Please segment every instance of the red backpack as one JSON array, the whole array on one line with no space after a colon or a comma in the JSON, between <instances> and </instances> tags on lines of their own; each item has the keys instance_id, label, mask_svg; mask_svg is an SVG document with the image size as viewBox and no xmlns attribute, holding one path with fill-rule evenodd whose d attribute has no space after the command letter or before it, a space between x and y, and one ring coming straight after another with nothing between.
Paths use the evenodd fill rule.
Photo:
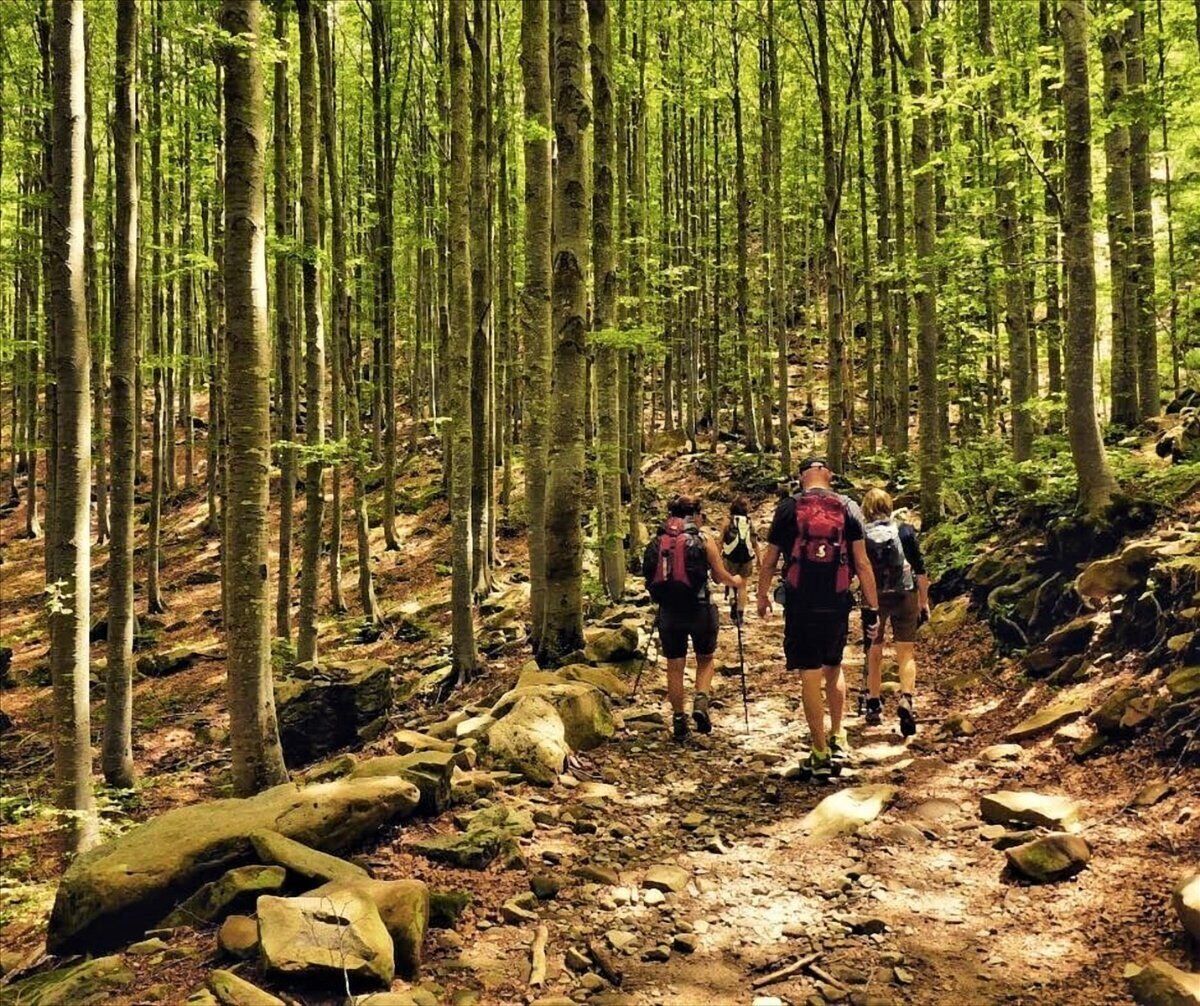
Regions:
<instances>
[{"instance_id":1,"label":"red backpack","mask_svg":"<svg viewBox=\"0 0 1200 1006\"><path fill-rule=\"evenodd\" d=\"M803 593L812 600L828 599L832 601L849 590L851 576L846 538L846 508L840 497L824 492L807 492L796 495L795 515L797 534L788 563L785 580L789 590Z\"/></svg>"},{"instance_id":2,"label":"red backpack","mask_svg":"<svg viewBox=\"0 0 1200 1006\"><path fill-rule=\"evenodd\" d=\"M643 560L643 573L650 596L657 602L678 606L696 603L706 587L708 578L708 562L701 537L695 526L688 526L683 518L671 517L666 522L660 535L648 543Z\"/></svg>"}]
</instances>

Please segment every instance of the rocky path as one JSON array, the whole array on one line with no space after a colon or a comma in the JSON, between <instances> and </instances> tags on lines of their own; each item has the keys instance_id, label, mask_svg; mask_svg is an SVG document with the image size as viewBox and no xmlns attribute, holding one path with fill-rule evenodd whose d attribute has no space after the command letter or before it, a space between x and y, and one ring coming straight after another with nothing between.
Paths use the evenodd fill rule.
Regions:
<instances>
[{"instance_id":1,"label":"rocky path","mask_svg":"<svg viewBox=\"0 0 1200 1006\"><path fill-rule=\"evenodd\" d=\"M1004 684L962 671L983 641L983 629L967 624L948 642L927 647L919 735L902 743L893 716L869 730L853 714L853 692L861 678L862 648L847 649L854 768L826 788L790 779L804 747L797 681L778 669L778 616L764 623L752 618L745 629L750 729L745 731L733 627L722 627L713 734L678 746L668 738L662 668L647 670L640 693L623 708L626 730L579 761L551 790L518 791L540 826L523 848L529 876L546 900L527 899L528 921L497 905L525 889L526 875L516 871L452 933L435 934L426 988L448 1001L515 1001L625 1003L867 1003L1128 1002L1123 968L1170 947L1179 959L1183 941L1167 901L1180 869L1180 845L1195 849L1196 782L1147 809L1125 809L1142 782L1163 775L1161 766L1147 765L1144 780L1102 762L1080 771L1052 735L997 751L994 741L1031 710ZM1030 790L1065 797L1095 855L1079 876L1038 887L1015 878L998 847L1030 838L980 818L980 796L1001 790ZM839 797L828 803L876 817L857 832L819 840L809 813L824 798L848 789L869 798L864 806ZM540 920L548 929L548 979L538 987L528 986L528 945Z\"/></svg>"}]
</instances>

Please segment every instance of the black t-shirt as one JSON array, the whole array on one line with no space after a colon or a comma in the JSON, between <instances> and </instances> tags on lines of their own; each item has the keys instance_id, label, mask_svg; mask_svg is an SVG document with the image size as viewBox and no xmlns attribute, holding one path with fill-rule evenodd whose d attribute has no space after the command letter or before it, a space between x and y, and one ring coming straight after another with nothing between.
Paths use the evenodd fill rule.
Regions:
<instances>
[{"instance_id":1,"label":"black t-shirt","mask_svg":"<svg viewBox=\"0 0 1200 1006\"><path fill-rule=\"evenodd\" d=\"M798 533L795 514L797 502L795 496L789 496L777 506L768 534L768 543L778 547L786 562L790 558ZM854 575L855 567L851 543L865 539L864 522L861 511L857 504L846 496L821 489L807 490L812 493L824 493L840 500L845 510L845 536L849 569ZM830 607L832 587L805 583L797 594L789 593L789 606L794 604L800 608L818 612L840 609L843 602L848 608L852 597L848 591L834 609Z\"/></svg>"}]
</instances>

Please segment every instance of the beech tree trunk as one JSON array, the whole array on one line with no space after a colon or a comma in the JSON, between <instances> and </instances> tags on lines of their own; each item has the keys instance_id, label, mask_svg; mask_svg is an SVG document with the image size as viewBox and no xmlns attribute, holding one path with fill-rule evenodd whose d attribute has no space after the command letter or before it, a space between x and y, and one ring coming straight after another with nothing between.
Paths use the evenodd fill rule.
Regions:
<instances>
[{"instance_id":1,"label":"beech tree trunk","mask_svg":"<svg viewBox=\"0 0 1200 1006\"><path fill-rule=\"evenodd\" d=\"M1064 254L1067 272L1066 361L1067 429L1079 485L1080 504L1090 513L1099 514L1108 504L1117 486L1110 472L1097 421L1094 382L1096 304L1094 250L1092 222L1091 141L1091 117L1088 62L1088 16L1085 0L1059 0L1058 15L1062 43L1064 72L1061 93L1065 126L1063 199L1064 207Z\"/></svg>"},{"instance_id":2,"label":"beech tree trunk","mask_svg":"<svg viewBox=\"0 0 1200 1006\"><path fill-rule=\"evenodd\" d=\"M85 278L84 215L86 109L85 98L84 6L82 0L54 0L51 31L52 81L51 123L53 144L50 254L55 335L54 365L57 395L55 496L51 516L54 523L52 568L55 576L49 594L50 666L53 691L56 804L70 814L66 840L72 852L82 852L99 839L92 788L89 703L91 420Z\"/></svg>"},{"instance_id":3,"label":"beech tree trunk","mask_svg":"<svg viewBox=\"0 0 1200 1006\"><path fill-rule=\"evenodd\" d=\"M754 394L750 339L748 331L748 257L749 197L747 183L740 82L740 42L738 30L738 0L731 0L732 12L732 103L735 139L735 173L737 217L737 274L735 291L739 373L741 393L743 432L748 450L754 452L759 449L758 424Z\"/></svg>"}]
</instances>

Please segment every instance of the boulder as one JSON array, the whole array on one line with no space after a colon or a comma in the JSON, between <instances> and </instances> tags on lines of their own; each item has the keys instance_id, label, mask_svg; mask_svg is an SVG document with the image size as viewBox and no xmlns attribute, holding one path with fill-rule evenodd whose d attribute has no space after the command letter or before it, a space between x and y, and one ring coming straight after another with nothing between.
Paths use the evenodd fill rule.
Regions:
<instances>
[{"instance_id":1,"label":"boulder","mask_svg":"<svg viewBox=\"0 0 1200 1006\"><path fill-rule=\"evenodd\" d=\"M491 863L504 849L513 847L517 838L532 834L534 827L531 816L526 812L513 811L503 806L494 806L478 811L465 820L465 831L437 836L414 843L414 850L432 860L468 869L482 869Z\"/></svg>"},{"instance_id":2,"label":"boulder","mask_svg":"<svg viewBox=\"0 0 1200 1006\"><path fill-rule=\"evenodd\" d=\"M368 897L348 891L339 891L335 897L310 895L296 898L260 897L257 908L261 959L269 971L326 982L343 987L346 982L367 982L387 988L395 977L393 942L374 903Z\"/></svg>"},{"instance_id":3,"label":"boulder","mask_svg":"<svg viewBox=\"0 0 1200 1006\"><path fill-rule=\"evenodd\" d=\"M1134 1000L1141 1006L1197 1006L1200 1002L1200 974L1185 972L1160 959L1154 959L1146 966L1133 973L1128 979L1129 991Z\"/></svg>"},{"instance_id":4,"label":"boulder","mask_svg":"<svg viewBox=\"0 0 1200 1006\"><path fill-rule=\"evenodd\" d=\"M453 752L456 745L450 741L436 738L428 734L413 730L403 729L392 734L392 747L395 753L402 755L415 752L430 751Z\"/></svg>"},{"instance_id":5,"label":"boulder","mask_svg":"<svg viewBox=\"0 0 1200 1006\"><path fill-rule=\"evenodd\" d=\"M986 823L1009 825L1013 824L1040 827L1063 831L1078 831L1078 809L1072 800L1063 796L1043 794L1031 791L1000 791L980 797L980 812Z\"/></svg>"},{"instance_id":6,"label":"boulder","mask_svg":"<svg viewBox=\"0 0 1200 1006\"><path fill-rule=\"evenodd\" d=\"M1200 694L1200 665L1182 668L1170 674L1166 680L1166 685L1173 699L1184 699Z\"/></svg>"},{"instance_id":7,"label":"boulder","mask_svg":"<svg viewBox=\"0 0 1200 1006\"><path fill-rule=\"evenodd\" d=\"M948 638L961 629L966 622L969 614L970 598L967 594L936 605L932 610L929 622L921 630L922 634L937 638Z\"/></svg>"},{"instance_id":8,"label":"boulder","mask_svg":"<svg viewBox=\"0 0 1200 1006\"><path fill-rule=\"evenodd\" d=\"M364 760L357 765L351 774L353 778L400 777L412 782L420 792L419 813L434 816L446 808L450 800L452 774L460 756L452 752L428 750L412 752L404 755L385 756Z\"/></svg>"},{"instance_id":9,"label":"boulder","mask_svg":"<svg viewBox=\"0 0 1200 1006\"><path fill-rule=\"evenodd\" d=\"M1130 702L1142 693L1141 689L1136 687L1118 687L1106 697L1103 703L1089 717L1092 724L1099 732L1107 736L1113 736L1120 732L1122 719Z\"/></svg>"},{"instance_id":10,"label":"boulder","mask_svg":"<svg viewBox=\"0 0 1200 1006\"><path fill-rule=\"evenodd\" d=\"M572 682L547 686L514 689L502 696L492 708L491 713L498 721L524 700L534 696L551 704L557 712L563 725L565 741L572 751L590 750L614 735L616 728L610 703L605 695L597 688L582 682Z\"/></svg>"},{"instance_id":11,"label":"boulder","mask_svg":"<svg viewBox=\"0 0 1200 1006\"><path fill-rule=\"evenodd\" d=\"M629 694L631 687L619 676L616 666L610 665L569 664L557 670L557 677L563 682L582 682L597 688L611 699L621 698Z\"/></svg>"},{"instance_id":12,"label":"boulder","mask_svg":"<svg viewBox=\"0 0 1200 1006\"><path fill-rule=\"evenodd\" d=\"M1076 835L1061 833L1055 833L1040 837L1032 841L1006 849L1005 854L1011 867L1022 876L1037 883L1048 883L1068 878L1080 872L1090 860L1091 850L1086 840Z\"/></svg>"},{"instance_id":13,"label":"boulder","mask_svg":"<svg viewBox=\"0 0 1200 1006\"><path fill-rule=\"evenodd\" d=\"M494 758L525 776L531 782L548 785L553 782L562 771L571 750L565 739L565 728L556 708L548 701L531 693L520 700L492 725L487 734L488 748Z\"/></svg>"},{"instance_id":14,"label":"boulder","mask_svg":"<svg viewBox=\"0 0 1200 1006\"><path fill-rule=\"evenodd\" d=\"M161 928L174 928L179 926L211 923L238 909L251 906L260 894L277 892L284 886L286 871L280 866L255 866L235 867L216 880L204 885L162 920Z\"/></svg>"},{"instance_id":15,"label":"boulder","mask_svg":"<svg viewBox=\"0 0 1200 1006\"><path fill-rule=\"evenodd\" d=\"M1014 742L1029 739L1076 720L1087 712L1087 703L1081 698L1069 700L1063 700L1052 703L1026 719L1010 730L1006 736L1007 741Z\"/></svg>"},{"instance_id":16,"label":"boulder","mask_svg":"<svg viewBox=\"0 0 1200 1006\"><path fill-rule=\"evenodd\" d=\"M23 979L0 990L0 1002L7 1006L80 1006L112 1002L120 997L120 992L134 981L134 974L124 963L120 956L114 955L85 961Z\"/></svg>"},{"instance_id":17,"label":"boulder","mask_svg":"<svg viewBox=\"0 0 1200 1006\"><path fill-rule=\"evenodd\" d=\"M430 928L449 929L454 927L462 914L470 904L472 900L472 896L469 892L460 890L430 891L430 905L429 924Z\"/></svg>"},{"instance_id":18,"label":"boulder","mask_svg":"<svg viewBox=\"0 0 1200 1006\"><path fill-rule=\"evenodd\" d=\"M1185 876L1176 887L1172 896L1172 905L1183 927L1197 945L1200 945L1200 872L1195 872L1189 876Z\"/></svg>"},{"instance_id":19,"label":"boulder","mask_svg":"<svg viewBox=\"0 0 1200 1006\"><path fill-rule=\"evenodd\" d=\"M597 627L585 630L585 655L588 662L596 664L611 664L635 658L642 655L639 645L639 634L636 627L628 624L623 624L614 628Z\"/></svg>"},{"instance_id":20,"label":"boulder","mask_svg":"<svg viewBox=\"0 0 1200 1006\"><path fill-rule=\"evenodd\" d=\"M1083 599L1094 602L1102 602L1114 596L1127 593L1141 584L1154 560L1153 550L1140 542L1125 547L1118 555L1093 561L1080 572L1075 581L1075 590Z\"/></svg>"},{"instance_id":21,"label":"boulder","mask_svg":"<svg viewBox=\"0 0 1200 1006\"><path fill-rule=\"evenodd\" d=\"M176 647L161 653L143 655L136 661L136 669L139 674L148 677L164 677L186 670L203 660L222 660L225 656L223 648L218 643L210 646L198 648L190 647Z\"/></svg>"},{"instance_id":22,"label":"boulder","mask_svg":"<svg viewBox=\"0 0 1200 1006\"><path fill-rule=\"evenodd\" d=\"M828 840L842 834L853 833L876 818L896 795L897 787L883 784L876 784L845 789L826 797L806 815L800 825L812 840L819 842Z\"/></svg>"},{"instance_id":23,"label":"boulder","mask_svg":"<svg viewBox=\"0 0 1200 1006\"><path fill-rule=\"evenodd\" d=\"M290 872L306 879L325 881L366 877L367 873L362 867L335 856L319 851L271 830L264 829L252 833L250 837L256 853L264 860L284 867Z\"/></svg>"},{"instance_id":24,"label":"boulder","mask_svg":"<svg viewBox=\"0 0 1200 1006\"><path fill-rule=\"evenodd\" d=\"M255 919L244 915L230 915L223 922L218 931L217 938L218 948L228 955L241 959L248 959L254 956L258 948L258 927Z\"/></svg>"},{"instance_id":25,"label":"boulder","mask_svg":"<svg viewBox=\"0 0 1200 1006\"><path fill-rule=\"evenodd\" d=\"M284 1006L283 1001L231 971L219 969L209 975L207 986L218 1002L226 1006Z\"/></svg>"},{"instance_id":26,"label":"boulder","mask_svg":"<svg viewBox=\"0 0 1200 1006\"><path fill-rule=\"evenodd\" d=\"M383 923L393 940L395 965L397 972L408 977L414 977L420 969L424 937L429 924L430 896L428 888L424 882L417 880L390 880L358 879L346 881L335 881L311 891L305 896L328 898L336 905L343 896L365 897L374 904Z\"/></svg>"},{"instance_id":27,"label":"boulder","mask_svg":"<svg viewBox=\"0 0 1200 1006\"><path fill-rule=\"evenodd\" d=\"M394 701L390 666L382 661L364 659L341 662L328 661L318 667L297 664L291 677L275 681L275 699L282 746L288 765L306 764L359 740L364 729L391 710Z\"/></svg>"},{"instance_id":28,"label":"boulder","mask_svg":"<svg viewBox=\"0 0 1200 1006\"><path fill-rule=\"evenodd\" d=\"M419 801L419 790L408 781L396 778L344 779L302 788L286 783L249 798L219 800L174 809L137 826L73 860L59 884L47 934L48 952L59 954L112 947L142 933L198 887L231 868L259 861L250 835L264 828L322 850L338 850L354 845L389 822L410 816Z\"/></svg>"}]
</instances>

